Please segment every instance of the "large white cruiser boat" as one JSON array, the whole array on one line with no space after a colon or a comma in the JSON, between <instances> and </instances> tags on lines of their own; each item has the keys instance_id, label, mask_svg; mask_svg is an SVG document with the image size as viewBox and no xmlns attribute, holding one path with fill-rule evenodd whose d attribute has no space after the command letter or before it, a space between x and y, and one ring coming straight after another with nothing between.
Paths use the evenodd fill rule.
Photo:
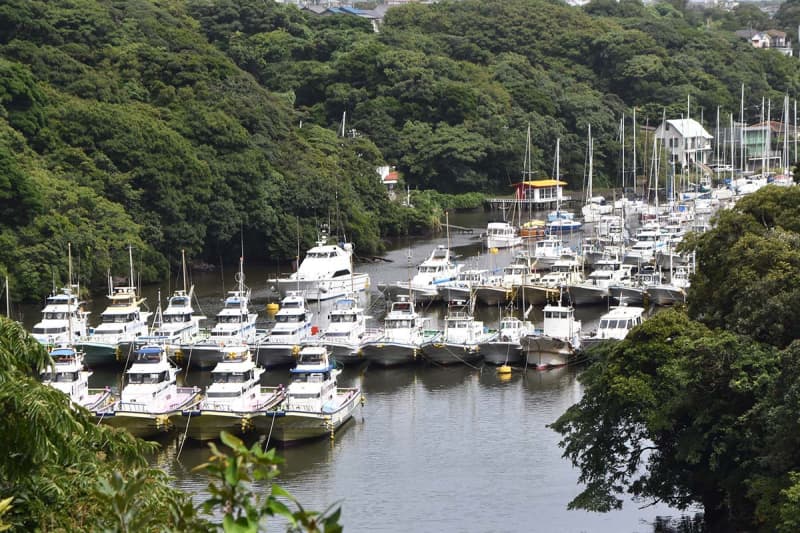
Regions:
<instances>
[{"instance_id":1,"label":"large white cruiser boat","mask_svg":"<svg viewBox=\"0 0 800 533\"><path fill-rule=\"evenodd\" d=\"M403 294L411 294L416 304L433 302L439 299L438 286L456 279L463 265L453 263L450 249L443 245L438 245L432 252L429 257L418 266L417 272L410 281L399 281L389 285L379 285L379 289L388 298Z\"/></svg>"},{"instance_id":2,"label":"large white cruiser boat","mask_svg":"<svg viewBox=\"0 0 800 533\"><path fill-rule=\"evenodd\" d=\"M500 249L513 247L521 245L523 240L519 233L518 229L508 222L490 222L487 224L486 239L486 245L489 250L496 248Z\"/></svg>"},{"instance_id":3,"label":"large white cruiser boat","mask_svg":"<svg viewBox=\"0 0 800 533\"><path fill-rule=\"evenodd\" d=\"M117 427L124 427L137 437L149 437L171 430L173 426L173 418L180 416L183 410L195 402L199 401L200 389L193 387L178 387L176 380L179 369L169 361L164 346L144 346L136 351L136 359L125 373L125 383L118 400L106 407L95 411L95 415L104 423Z\"/></svg>"},{"instance_id":4,"label":"large white cruiser boat","mask_svg":"<svg viewBox=\"0 0 800 533\"><path fill-rule=\"evenodd\" d=\"M246 344L229 347L224 359L215 366L211 373L211 383L207 388L203 399L197 404L183 411L183 415L191 418L186 426L187 436L197 440L211 440L219 438L220 432L224 430L232 434L243 435L252 432L262 425L258 420L268 417L272 422L273 410L285 399L283 387L262 387L259 382L264 369L256 365Z\"/></svg>"},{"instance_id":5,"label":"large white cruiser boat","mask_svg":"<svg viewBox=\"0 0 800 533\"><path fill-rule=\"evenodd\" d=\"M186 360L190 366L205 369L212 368L223 359L227 351L226 346L239 344L248 342L256 337L256 327L257 313L252 313L249 309L251 290L244 285L243 258L240 258L240 268L236 277L237 289L228 292L223 307L216 315L216 322L208 335L204 337L197 338L181 344L181 357Z\"/></svg>"},{"instance_id":6,"label":"large white cruiser boat","mask_svg":"<svg viewBox=\"0 0 800 533\"><path fill-rule=\"evenodd\" d=\"M32 335L37 341L46 346L53 346L65 343L73 343L88 334L88 312L83 309L84 303L78 298L79 290L78 285L71 285L47 297L42 313L42 319L32 327Z\"/></svg>"},{"instance_id":7,"label":"large white cruiser boat","mask_svg":"<svg viewBox=\"0 0 800 533\"><path fill-rule=\"evenodd\" d=\"M335 368L329 357L327 349L323 346L307 346L301 349L296 367L290 371L294 379L286 389L286 398L275 417L271 434L271 438L283 443L287 443L333 435L345 422L351 418L356 408L361 402L361 390L357 388L337 388L337 377L341 371Z\"/></svg>"},{"instance_id":8,"label":"large white cruiser boat","mask_svg":"<svg viewBox=\"0 0 800 533\"><path fill-rule=\"evenodd\" d=\"M369 274L353 272L353 244L348 242L333 244L327 244L327 233L323 231L315 246L308 250L305 257L298 267L297 271L285 278L268 280L279 293L281 297L285 297L288 291L300 292L309 300L326 300L343 296L350 293L357 293L363 291L369 287L370 283Z\"/></svg>"},{"instance_id":9,"label":"large white cruiser boat","mask_svg":"<svg viewBox=\"0 0 800 533\"><path fill-rule=\"evenodd\" d=\"M362 356L372 365L387 367L416 362L420 354L421 347L429 340L433 338L436 332L425 330L426 319L416 312L414 304L408 295L399 295L397 301L392 303L390 311L385 317L383 329L368 335L361 347Z\"/></svg>"},{"instance_id":10,"label":"large white cruiser boat","mask_svg":"<svg viewBox=\"0 0 800 533\"><path fill-rule=\"evenodd\" d=\"M105 404L110 399L110 392L109 388L101 389L89 389L88 379L93 374L84 368L83 361L83 353L68 345L62 345L51 350L50 355L53 361L52 366L46 368L41 375L42 382L66 394L73 403L90 410L94 410Z\"/></svg>"}]
</instances>

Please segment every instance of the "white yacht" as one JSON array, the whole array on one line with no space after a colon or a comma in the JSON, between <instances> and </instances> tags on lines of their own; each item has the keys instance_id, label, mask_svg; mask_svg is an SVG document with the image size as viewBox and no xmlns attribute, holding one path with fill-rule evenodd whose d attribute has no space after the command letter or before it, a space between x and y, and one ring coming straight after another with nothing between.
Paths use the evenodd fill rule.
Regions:
<instances>
[{"instance_id":1,"label":"white yacht","mask_svg":"<svg viewBox=\"0 0 800 533\"><path fill-rule=\"evenodd\" d=\"M647 289L652 286L661 284L662 280L662 276L660 271L651 265L645 265L632 275L631 283L614 284L609 287L609 296L612 302L622 305L643 305Z\"/></svg>"},{"instance_id":2,"label":"white yacht","mask_svg":"<svg viewBox=\"0 0 800 533\"><path fill-rule=\"evenodd\" d=\"M205 369L213 368L227 354L227 345L236 345L249 342L257 336L256 327L257 313L250 312L251 289L244 285L243 258L240 257L239 271L236 276L237 288L228 292L222 308L216 315L216 322L207 335L195 337L181 344L181 356L190 366Z\"/></svg>"},{"instance_id":3,"label":"white yacht","mask_svg":"<svg viewBox=\"0 0 800 533\"><path fill-rule=\"evenodd\" d=\"M526 365L541 369L566 365L581 346L581 322L574 318L574 307L557 303L544 306L544 320L542 330L522 336L522 347L526 357Z\"/></svg>"},{"instance_id":4,"label":"white yacht","mask_svg":"<svg viewBox=\"0 0 800 533\"><path fill-rule=\"evenodd\" d=\"M326 231L322 231L320 237L315 246L308 250L297 271L285 278L268 280L279 293L281 297L285 297L289 291L300 292L309 300L326 300L343 296L347 294L361 292L368 288L370 284L369 274L363 273L354 273L353 268L353 243L346 242L334 244L328 244L328 236Z\"/></svg>"},{"instance_id":5,"label":"white yacht","mask_svg":"<svg viewBox=\"0 0 800 533\"><path fill-rule=\"evenodd\" d=\"M176 379L179 369L170 362L163 346L152 345L143 347L136 351L134 363L125 371L125 383L118 399L106 407L94 411L101 422L117 427L124 427L137 437L149 437L171 430L175 419L181 415L182 411L195 402L199 401L200 389L193 387L178 387Z\"/></svg>"},{"instance_id":6,"label":"white yacht","mask_svg":"<svg viewBox=\"0 0 800 533\"><path fill-rule=\"evenodd\" d=\"M487 284L492 277L492 271L485 269L467 269L459 272L458 276L453 280L440 284L438 290L441 300L448 302L455 300L467 300L471 299L472 292L478 287Z\"/></svg>"},{"instance_id":7,"label":"white yacht","mask_svg":"<svg viewBox=\"0 0 800 533\"><path fill-rule=\"evenodd\" d=\"M334 433L352 416L355 410L361 403L362 394L360 388L337 388L337 377L341 371L334 367L327 350L324 346L306 346L301 350L296 367L290 370L293 380L286 389L286 398L275 415L271 438L283 443L288 443L328 436L333 437Z\"/></svg>"},{"instance_id":8,"label":"white yacht","mask_svg":"<svg viewBox=\"0 0 800 533\"><path fill-rule=\"evenodd\" d=\"M418 266L417 272L409 282L399 281L389 285L379 285L379 289L388 297L410 293L417 304L435 301L439 299L438 286L455 279L463 266L453 262L450 249L443 245L438 245L431 253L429 257Z\"/></svg>"},{"instance_id":9,"label":"white yacht","mask_svg":"<svg viewBox=\"0 0 800 533\"><path fill-rule=\"evenodd\" d=\"M630 330L642 324L645 310L644 308L640 307L621 305L623 306L614 307L600 317L597 329L581 339L584 348L588 348L607 340L621 340L625 338Z\"/></svg>"},{"instance_id":10,"label":"white yacht","mask_svg":"<svg viewBox=\"0 0 800 533\"><path fill-rule=\"evenodd\" d=\"M200 402L183 411L183 415L191 418L185 426L188 437L198 440L210 440L217 439L223 430L236 435L243 435L254 431L264 424L262 418L272 422L273 411L285 398L283 387L262 387L259 382L264 369L256 365L246 344L228 346L225 358L217 364L211 372L211 382Z\"/></svg>"},{"instance_id":11,"label":"white yacht","mask_svg":"<svg viewBox=\"0 0 800 533\"><path fill-rule=\"evenodd\" d=\"M436 332L425 329L426 319L416 312L414 304L408 295L399 295L397 300L392 303L391 307L384 320L384 327L380 330L373 332L369 332L361 346L362 355L372 365L386 367L412 363L418 359L422 345L435 336Z\"/></svg>"},{"instance_id":12,"label":"white yacht","mask_svg":"<svg viewBox=\"0 0 800 533\"><path fill-rule=\"evenodd\" d=\"M554 263L550 270L533 283L524 285L522 287L524 301L531 305L542 305L558 298L562 289L571 284L579 284L585 280L582 263L579 256L566 256Z\"/></svg>"},{"instance_id":13,"label":"white yacht","mask_svg":"<svg viewBox=\"0 0 800 533\"><path fill-rule=\"evenodd\" d=\"M360 352L360 347L366 332L366 318L363 308L359 306L357 300L352 297L345 297L335 301L329 315L329 325L319 338L319 342L326 347L333 358L337 363L348 364L362 362L363 358Z\"/></svg>"},{"instance_id":14,"label":"white yacht","mask_svg":"<svg viewBox=\"0 0 800 533\"><path fill-rule=\"evenodd\" d=\"M478 361L481 357L480 345L496 338L499 332L484 328L483 322L475 320L471 313L467 302L452 302L448 309L442 334L422 345L422 351L425 358L433 363L443 365L463 363L470 364Z\"/></svg>"},{"instance_id":15,"label":"white yacht","mask_svg":"<svg viewBox=\"0 0 800 533\"><path fill-rule=\"evenodd\" d=\"M518 229L508 222L490 222L487 224L486 239L486 245L487 249L491 249L496 248L500 249L513 247L521 245L523 240L519 233Z\"/></svg>"},{"instance_id":16,"label":"white yacht","mask_svg":"<svg viewBox=\"0 0 800 533\"><path fill-rule=\"evenodd\" d=\"M66 394L74 404L85 408L89 410L93 410L105 404L110 399L110 392L109 388L101 389L90 389L88 381L92 373L84 368L83 359L83 353L68 345L55 347L50 353L53 364L45 369L41 375L42 382Z\"/></svg>"},{"instance_id":17,"label":"white yacht","mask_svg":"<svg viewBox=\"0 0 800 533\"><path fill-rule=\"evenodd\" d=\"M538 270L549 270L555 262L559 260L565 255L575 254L570 248L564 244L560 237L553 235L548 235L546 238L536 241L534 245L533 254L533 259Z\"/></svg>"},{"instance_id":18,"label":"white yacht","mask_svg":"<svg viewBox=\"0 0 800 533\"><path fill-rule=\"evenodd\" d=\"M265 335L259 335L250 344L251 349L254 353L258 364L267 368L277 366L294 365L302 344L308 342L316 332L316 327L312 328L311 321L313 313L307 307L305 297L299 292L289 291L281 301L279 310L275 316L275 323L271 330Z\"/></svg>"},{"instance_id":19,"label":"white yacht","mask_svg":"<svg viewBox=\"0 0 800 533\"><path fill-rule=\"evenodd\" d=\"M62 288L60 292L55 292L46 298L45 306L42 310L42 319L33 326L32 335L37 341L46 346L53 346L65 343L74 343L88 333L88 312L84 310L85 303L78 298L79 288L76 284Z\"/></svg>"}]
</instances>

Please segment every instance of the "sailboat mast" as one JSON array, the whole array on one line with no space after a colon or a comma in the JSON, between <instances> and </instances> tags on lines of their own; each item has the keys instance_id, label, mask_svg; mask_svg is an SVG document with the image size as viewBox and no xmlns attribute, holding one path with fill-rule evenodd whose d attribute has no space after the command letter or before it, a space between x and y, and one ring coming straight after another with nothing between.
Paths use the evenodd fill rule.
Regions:
<instances>
[{"instance_id":1,"label":"sailboat mast","mask_svg":"<svg viewBox=\"0 0 800 533\"><path fill-rule=\"evenodd\" d=\"M743 82L741 86L740 109L740 133L739 137L740 149L740 168L743 173L746 169L745 163L744 148L744 127L745 123L744 112L744 85Z\"/></svg>"},{"instance_id":2,"label":"sailboat mast","mask_svg":"<svg viewBox=\"0 0 800 533\"><path fill-rule=\"evenodd\" d=\"M633 154L633 169L632 186L634 198L636 195L636 190L637 186L636 182L637 176L637 158L636 154L637 150L636 137L636 108L634 105L633 109L632 140L633 145L632 150ZM623 188L623 197L625 193Z\"/></svg>"},{"instance_id":3,"label":"sailboat mast","mask_svg":"<svg viewBox=\"0 0 800 533\"><path fill-rule=\"evenodd\" d=\"M6 302L6 314L9 319L11 319L10 308L10 294L9 279L7 275L5 276Z\"/></svg>"},{"instance_id":4,"label":"sailboat mast","mask_svg":"<svg viewBox=\"0 0 800 533\"><path fill-rule=\"evenodd\" d=\"M621 165L622 185L622 190L624 195L625 187L625 115L623 112L621 123L621 151L622 161ZM589 142L591 146L591 125L589 125Z\"/></svg>"},{"instance_id":5,"label":"sailboat mast","mask_svg":"<svg viewBox=\"0 0 800 533\"><path fill-rule=\"evenodd\" d=\"M134 278L133 266L132 253L132 245L129 245L129 256L130 278L130 286L135 288L136 284Z\"/></svg>"},{"instance_id":6,"label":"sailboat mast","mask_svg":"<svg viewBox=\"0 0 800 533\"><path fill-rule=\"evenodd\" d=\"M188 291L187 282L187 274L185 258L185 249L181 249L182 257L182 271L183 285L184 291Z\"/></svg>"}]
</instances>

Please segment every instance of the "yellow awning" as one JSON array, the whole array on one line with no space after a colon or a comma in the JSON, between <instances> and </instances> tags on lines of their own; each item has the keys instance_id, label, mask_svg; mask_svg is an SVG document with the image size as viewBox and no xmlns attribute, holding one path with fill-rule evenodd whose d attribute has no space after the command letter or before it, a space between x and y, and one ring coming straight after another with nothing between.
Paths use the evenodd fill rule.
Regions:
<instances>
[{"instance_id":1,"label":"yellow awning","mask_svg":"<svg viewBox=\"0 0 800 533\"><path fill-rule=\"evenodd\" d=\"M524 185L535 188L542 187L562 186L567 185L567 183L559 180L551 179L545 179L541 180L525 181L515 184L515 187L519 185Z\"/></svg>"}]
</instances>

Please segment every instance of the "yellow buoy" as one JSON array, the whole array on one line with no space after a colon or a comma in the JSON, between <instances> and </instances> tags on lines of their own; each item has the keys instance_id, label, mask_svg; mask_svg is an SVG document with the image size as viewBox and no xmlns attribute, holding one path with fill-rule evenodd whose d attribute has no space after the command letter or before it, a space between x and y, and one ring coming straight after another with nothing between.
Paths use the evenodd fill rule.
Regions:
<instances>
[{"instance_id":1,"label":"yellow buoy","mask_svg":"<svg viewBox=\"0 0 800 533\"><path fill-rule=\"evenodd\" d=\"M274 302L267 303L266 310L267 313L272 315L276 314L279 310L279 304Z\"/></svg>"},{"instance_id":2,"label":"yellow buoy","mask_svg":"<svg viewBox=\"0 0 800 533\"><path fill-rule=\"evenodd\" d=\"M501 375L504 375L511 374L512 370L510 366L505 364L500 366L497 369L497 373Z\"/></svg>"}]
</instances>

